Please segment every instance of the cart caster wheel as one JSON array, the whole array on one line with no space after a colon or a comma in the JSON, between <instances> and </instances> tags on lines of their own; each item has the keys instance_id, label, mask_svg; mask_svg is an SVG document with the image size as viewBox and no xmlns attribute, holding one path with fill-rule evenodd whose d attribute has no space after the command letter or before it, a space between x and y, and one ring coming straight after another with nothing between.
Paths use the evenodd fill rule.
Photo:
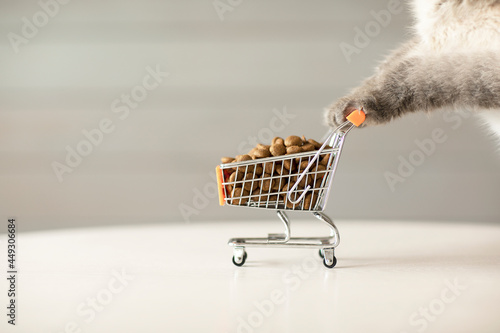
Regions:
<instances>
[{"instance_id":1,"label":"cart caster wheel","mask_svg":"<svg viewBox=\"0 0 500 333\"><path fill-rule=\"evenodd\" d=\"M245 252L243 252L243 256L239 258L237 256L233 256L232 259L233 264L240 267L241 266L243 266L247 258L247 253Z\"/></svg>"},{"instance_id":2,"label":"cart caster wheel","mask_svg":"<svg viewBox=\"0 0 500 333\"><path fill-rule=\"evenodd\" d=\"M318 249L320 250L318 252L320 257L323 258L324 258L324 255L322 249Z\"/></svg>"},{"instance_id":3,"label":"cart caster wheel","mask_svg":"<svg viewBox=\"0 0 500 333\"><path fill-rule=\"evenodd\" d=\"M324 266L328 268L332 268L336 266L337 260L335 256L334 248L324 248L320 250L320 255L322 254Z\"/></svg>"},{"instance_id":4,"label":"cart caster wheel","mask_svg":"<svg viewBox=\"0 0 500 333\"><path fill-rule=\"evenodd\" d=\"M328 264L326 259L323 260L324 266L328 268L332 268L336 266L337 262L337 260L335 256L334 256L332 261L333 262L329 263Z\"/></svg>"}]
</instances>

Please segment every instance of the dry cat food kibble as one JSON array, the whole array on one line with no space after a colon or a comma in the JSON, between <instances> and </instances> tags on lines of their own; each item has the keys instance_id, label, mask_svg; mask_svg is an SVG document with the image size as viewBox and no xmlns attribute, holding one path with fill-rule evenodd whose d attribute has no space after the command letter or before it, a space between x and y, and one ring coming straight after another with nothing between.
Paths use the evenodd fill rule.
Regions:
<instances>
[{"instance_id":1,"label":"dry cat food kibble","mask_svg":"<svg viewBox=\"0 0 500 333\"><path fill-rule=\"evenodd\" d=\"M327 172L327 166L332 154L326 152L321 154L297 185L298 190L304 189L307 185L315 189L308 192L301 202L294 204L288 200L287 193L295 184L302 173L307 167L315 152L323 145L312 139L292 135L285 138L275 137L270 145L258 144L246 154L233 157L221 157L222 164L228 164L242 162L252 162L224 169L228 185L226 185L226 195L229 203L237 205L246 205L250 201L260 203L271 202L284 204L289 209L313 209L318 199L318 191L324 186L323 181ZM293 193L292 200L296 200L300 194ZM254 161L268 158L261 163ZM312 154L294 155L307 152ZM326 145L325 149L332 148Z\"/></svg>"}]
</instances>

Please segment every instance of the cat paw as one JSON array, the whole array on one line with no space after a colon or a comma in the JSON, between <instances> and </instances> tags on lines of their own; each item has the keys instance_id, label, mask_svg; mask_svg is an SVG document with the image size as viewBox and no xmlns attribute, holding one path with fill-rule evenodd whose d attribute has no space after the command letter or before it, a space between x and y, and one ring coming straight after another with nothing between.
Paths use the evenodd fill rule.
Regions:
<instances>
[{"instance_id":1,"label":"cat paw","mask_svg":"<svg viewBox=\"0 0 500 333\"><path fill-rule=\"evenodd\" d=\"M364 122L360 127L370 126L385 123L391 120L390 114L379 110L383 110L377 103L375 97L368 95L361 97L350 95L352 96L347 96L340 99L330 106L325 112L325 119L327 124L331 127L335 128L345 122L348 115L357 110L361 110L366 114L366 118Z\"/></svg>"},{"instance_id":2,"label":"cat paw","mask_svg":"<svg viewBox=\"0 0 500 333\"><path fill-rule=\"evenodd\" d=\"M345 97L340 99L328 108L325 112L325 116L327 124L331 127L335 128L346 121L346 117L351 113L357 110L363 110L366 114L366 109L361 102L351 98Z\"/></svg>"}]
</instances>

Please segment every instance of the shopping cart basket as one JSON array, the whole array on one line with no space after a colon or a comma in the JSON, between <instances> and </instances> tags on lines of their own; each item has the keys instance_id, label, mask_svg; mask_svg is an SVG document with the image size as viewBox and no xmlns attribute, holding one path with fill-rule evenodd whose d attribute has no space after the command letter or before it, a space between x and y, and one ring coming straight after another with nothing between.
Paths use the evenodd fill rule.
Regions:
<instances>
[{"instance_id":1,"label":"shopping cart basket","mask_svg":"<svg viewBox=\"0 0 500 333\"><path fill-rule=\"evenodd\" d=\"M317 151L313 151L232 163L220 164L216 169L218 182L220 205L224 205L275 210L279 218L284 224L285 232L280 234L270 234L264 238L231 238L227 244L233 247L233 263L238 266L242 266L247 258L246 247L298 247L319 249L319 253L326 267L333 268L337 262L334 252L340 241L339 233L334 223L329 217L322 213L326 205L331 185L342 149L346 135L355 126L359 126L365 120L365 114L361 111L356 110L347 117L348 120L335 129L329 132L323 144ZM295 211L310 212L318 219L326 223L330 229L330 236L320 237L290 237L290 222L284 211ZM261 168L260 175L256 171Z\"/></svg>"}]
</instances>

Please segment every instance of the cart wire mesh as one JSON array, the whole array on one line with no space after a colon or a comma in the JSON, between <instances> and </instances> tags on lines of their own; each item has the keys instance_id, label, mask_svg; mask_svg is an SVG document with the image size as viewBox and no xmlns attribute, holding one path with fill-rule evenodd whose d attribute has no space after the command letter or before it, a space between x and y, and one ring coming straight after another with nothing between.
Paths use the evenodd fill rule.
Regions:
<instances>
[{"instance_id":1,"label":"cart wire mesh","mask_svg":"<svg viewBox=\"0 0 500 333\"><path fill-rule=\"evenodd\" d=\"M217 167L219 194L221 205L239 206L266 209L318 212L325 210L329 192L344 141L345 136L351 127L346 130L339 129L330 132L320 150L252 160L222 164Z\"/></svg>"}]
</instances>

